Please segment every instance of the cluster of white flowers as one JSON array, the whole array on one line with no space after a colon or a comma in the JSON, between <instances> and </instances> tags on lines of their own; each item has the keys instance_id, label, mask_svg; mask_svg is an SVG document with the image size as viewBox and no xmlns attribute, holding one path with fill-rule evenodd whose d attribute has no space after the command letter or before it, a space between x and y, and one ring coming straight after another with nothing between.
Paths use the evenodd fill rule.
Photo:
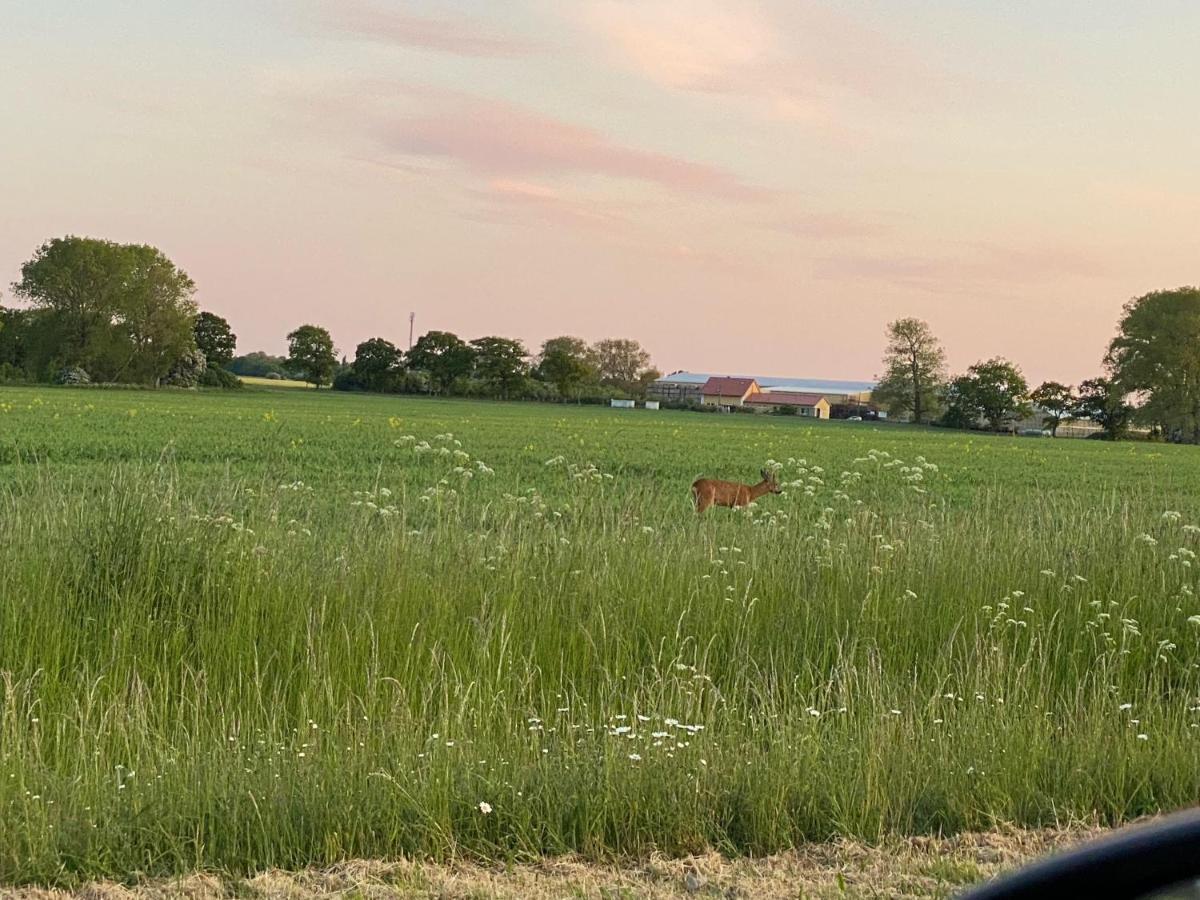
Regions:
<instances>
[{"instance_id":1,"label":"cluster of white flowers","mask_svg":"<svg viewBox=\"0 0 1200 900\"><path fill-rule=\"evenodd\" d=\"M351 506L363 509L373 514L377 514L384 519L399 515L399 509L395 504L387 502L392 496L391 490L385 487L381 487L375 490L367 491L355 491L352 495L356 498L351 502Z\"/></svg>"}]
</instances>

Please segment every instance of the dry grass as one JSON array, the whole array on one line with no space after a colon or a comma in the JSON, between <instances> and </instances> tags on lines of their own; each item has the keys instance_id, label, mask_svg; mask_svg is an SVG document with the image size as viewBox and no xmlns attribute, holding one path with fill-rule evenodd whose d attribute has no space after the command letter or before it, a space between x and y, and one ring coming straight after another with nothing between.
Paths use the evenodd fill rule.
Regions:
<instances>
[{"instance_id":1,"label":"dry grass","mask_svg":"<svg viewBox=\"0 0 1200 900\"><path fill-rule=\"evenodd\" d=\"M967 886L1038 857L1099 835L1101 829L1093 827L1035 830L1005 829L983 833L965 833L949 838L921 837L892 841L877 847L846 841L819 844L761 859L727 859L717 854L681 859L652 858L643 864L627 866L589 864L569 858L551 859L540 863L502 867L460 863L438 865L408 861L350 861L329 869L297 872L268 871L244 880L201 872L184 878L125 886L114 882L92 883L75 892L35 888L0 889L0 900L64 900L70 896L95 900L216 900L220 898L269 898L360 897L375 900L402 897L441 898L654 898L830 898L859 897L917 898L946 897Z\"/></svg>"}]
</instances>

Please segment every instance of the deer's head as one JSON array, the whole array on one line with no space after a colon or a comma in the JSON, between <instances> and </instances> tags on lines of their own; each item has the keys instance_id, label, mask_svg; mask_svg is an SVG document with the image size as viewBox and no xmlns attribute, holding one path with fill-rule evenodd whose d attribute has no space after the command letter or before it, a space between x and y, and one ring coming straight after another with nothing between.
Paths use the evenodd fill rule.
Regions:
<instances>
[{"instance_id":1,"label":"deer's head","mask_svg":"<svg viewBox=\"0 0 1200 900\"><path fill-rule=\"evenodd\" d=\"M778 480L776 473L765 468L761 470L761 475L768 488L771 493L777 494L781 493L783 489Z\"/></svg>"}]
</instances>

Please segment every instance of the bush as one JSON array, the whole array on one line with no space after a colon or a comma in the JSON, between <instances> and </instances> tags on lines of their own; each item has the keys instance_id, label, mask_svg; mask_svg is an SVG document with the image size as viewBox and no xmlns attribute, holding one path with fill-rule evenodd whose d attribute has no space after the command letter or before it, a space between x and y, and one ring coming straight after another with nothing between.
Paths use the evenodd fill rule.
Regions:
<instances>
[{"instance_id":1,"label":"bush","mask_svg":"<svg viewBox=\"0 0 1200 900\"><path fill-rule=\"evenodd\" d=\"M409 370L404 373L401 379L399 388L402 393L409 393L416 394L429 392L429 379L426 373L416 370Z\"/></svg>"},{"instance_id":2,"label":"bush","mask_svg":"<svg viewBox=\"0 0 1200 900\"><path fill-rule=\"evenodd\" d=\"M163 384L179 387L195 387L200 381L207 369L207 361L203 352L194 348L182 354L172 367L164 380Z\"/></svg>"},{"instance_id":3,"label":"bush","mask_svg":"<svg viewBox=\"0 0 1200 900\"><path fill-rule=\"evenodd\" d=\"M365 391L365 387L352 368L348 367L337 373L333 379L332 384L332 389L336 391Z\"/></svg>"},{"instance_id":4,"label":"bush","mask_svg":"<svg viewBox=\"0 0 1200 900\"><path fill-rule=\"evenodd\" d=\"M200 377L198 385L202 387L232 390L242 389L244 385L241 379L223 368L209 366Z\"/></svg>"},{"instance_id":5,"label":"bush","mask_svg":"<svg viewBox=\"0 0 1200 900\"><path fill-rule=\"evenodd\" d=\"M80 367L76 366L68 366L58 371L53 379L55 384L64 385L86 385L91 383L91 379L87 371Z\"/></svg>"},{"instance_id":6,"label":"bush","mask_svg":"<svg viewBox=\"0 0 1200 900\"><path fill-rule=\"evenodd\" d=\"M286 369L284 357L269 355L260 351L256 351L240 356L236 356L228 365L228 370L237 375L242 376L272 378L283 378Z\"/></svg>"},{"instance_id":7,"label":"bush","mask_svg":"<svg viewBox=\"0 0 1200 900\"><path fill-rule=\"evenodd\" d=\"M17 384L26 383L28 379L24 371L11 363L0 363L0 384Z\"/></svg>"}]
</instances>

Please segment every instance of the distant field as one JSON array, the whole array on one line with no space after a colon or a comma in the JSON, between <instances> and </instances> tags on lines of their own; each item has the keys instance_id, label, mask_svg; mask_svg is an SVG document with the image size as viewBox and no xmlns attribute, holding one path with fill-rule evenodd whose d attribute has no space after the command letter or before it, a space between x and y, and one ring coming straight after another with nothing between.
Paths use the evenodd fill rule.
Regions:
<instances>
[{"instance_id":1,"label":"distant field","mask_svg":"<svg viewBox=\"0 0 1200 900\"><path fill-rule=\"evenodd\" d=\"M0 882L74 883L89 878L327 866L343 859L418 856L521 862L572 851L600 861L663 852L767 853L837 836L866 840L1095 819L1104 824L1194 802L1200 794L1200 623L1195 556L1200 547L1200 458L1192 447L1002 438L859 423L394 398L305 391L202 393L0 388ZM692 514L687 487L699 475L753 480L762 465L778 466L789 490L746 511Z\"/></svg>"},{"instance_id":2,"label":"distant field","mask_svg":"<svg viewBox=\"0 0 1200 900\"><path fill-rule=\"evenodd\" d=\"M303 381L288 379L273 379L248 376L238 376L245 385L253 387L262 387L282 389L287 388L296 389L301 388L310 390L314 390L312 385Z\"/></svg>"}]
</instances>

